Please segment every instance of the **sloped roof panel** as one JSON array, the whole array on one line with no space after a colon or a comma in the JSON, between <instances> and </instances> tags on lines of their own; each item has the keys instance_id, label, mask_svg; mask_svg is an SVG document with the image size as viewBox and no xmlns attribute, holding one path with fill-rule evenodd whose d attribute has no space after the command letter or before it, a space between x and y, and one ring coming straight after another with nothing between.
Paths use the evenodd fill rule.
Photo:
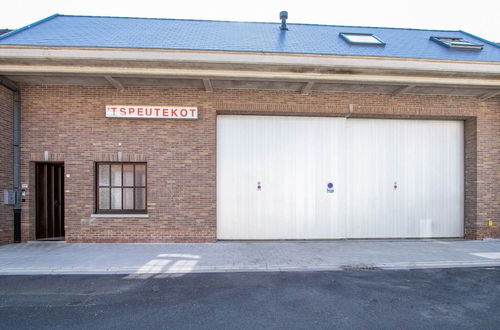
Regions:
<instances>
[{"instance_id":1,"label":"sloped roof panel","mask_svg":"<svg viewBox=\"0 0 500 330\"><path fill-rule=\"evenodd\" d=\"M480 61L500 61L500 47L482 39L461 31L426 30L370 27L359 27L299 24L288 23L288 31L281 31L279 22L273 23L213 21L137 18L54 15L44 20L1 36L0 45L62 46L67 47L91 47L136 48L185 50L205 50L247 52L314 54L411 58ZM430 40L431 36L462 38L477 43L485 44L482 51L457 50L444 47ZM386 43L384 47L350 44L340 37L340 32L373 34Z\"/></svg>"}]
</instances>

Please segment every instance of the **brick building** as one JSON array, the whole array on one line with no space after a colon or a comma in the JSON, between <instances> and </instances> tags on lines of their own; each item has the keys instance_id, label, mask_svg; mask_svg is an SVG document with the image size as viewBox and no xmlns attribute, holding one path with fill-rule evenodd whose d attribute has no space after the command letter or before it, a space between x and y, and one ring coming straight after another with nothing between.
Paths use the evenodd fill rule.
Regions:
<instances>
[{"instance_id":1,"label":"brick building","mask_svg":"<svg viewBox=\"0 0 500 330\"><path fill-rule=\"evenodd\" d=\"M17 240L64 239L69 242L210 242L219 239L429 238L435 237L500 238L500 46L465 32L293 24L288 24L284 15L280 24L55 15L0 37L0 189L17 191L14 205L0 204L0 244ZM20 118L21 127L16 138L15 118Z\"/></svg>"}]
</instances>

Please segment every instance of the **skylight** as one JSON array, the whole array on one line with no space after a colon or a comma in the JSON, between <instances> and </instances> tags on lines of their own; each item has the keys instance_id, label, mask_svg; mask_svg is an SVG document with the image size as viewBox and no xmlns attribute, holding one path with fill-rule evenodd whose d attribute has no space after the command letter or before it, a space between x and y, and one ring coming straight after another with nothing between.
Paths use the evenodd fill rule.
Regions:
<instances>
[{"instance_id":1,"label":"skylight","mask_svg":"<svg viewBox=\"0 0 500 330\"><path fill-rule=\"evenodd\" d=\"M479 51L483 49L483 45L481 44L476 44L463 39L464 38L444 37L431 37L430 40L434 41L441 45L445 46L449 48L458 49L475 50Z\"/></svg>"},{"instance_id":2,"label":"skylight","mask_svg":"<svg viewBox=\"0 0 500 330\"><path fill-rule=\"evenodd\" d=\"M385 45L385 43L381 40L372 34L352 33L340 33L340 35L343 39L352 44L376 45Z\"/></svg>"}]
</instances>

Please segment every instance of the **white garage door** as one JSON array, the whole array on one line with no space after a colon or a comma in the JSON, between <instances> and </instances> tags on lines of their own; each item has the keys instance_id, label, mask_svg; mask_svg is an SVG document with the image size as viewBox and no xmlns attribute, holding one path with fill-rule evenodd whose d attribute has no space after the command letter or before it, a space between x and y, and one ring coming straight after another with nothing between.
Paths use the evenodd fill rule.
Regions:
<instances>
[{"instance_id":1,"label":"white garage door","mask_svg":"<svg viewBox=\"0 0 500 330\"><path fill-rule=\"evenodd\" d=\"M349 189L347 223L348 238L368 238L459 237L463 236L463 163L463 123L458 121L400 120L347 119L349 139L346 144L349 152L348 173Z\"/></svg>"},{"instance_id":2,"label":"white garage door","mask_svg":"<svg viewBox=\"0 0 500 330\"><path fill-rule=\"evenodd\" d=\"M217 238L222 239L306 239L424 237L463 237L463 124L458 121L390 120L300 117L246 116L218 116L217 134Z\"/></svg>"}]
</instances>

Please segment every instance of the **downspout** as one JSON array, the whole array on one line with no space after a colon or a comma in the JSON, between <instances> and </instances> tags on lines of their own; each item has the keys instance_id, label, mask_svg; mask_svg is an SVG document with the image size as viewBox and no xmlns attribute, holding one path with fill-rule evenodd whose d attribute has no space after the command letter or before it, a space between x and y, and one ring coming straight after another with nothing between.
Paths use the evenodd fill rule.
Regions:
<instances>
[{"instance_id":1,"label":"downspout","mask_svg":"<svg viewBox=\"0 0 500 330\"><path fill-rule=\"evenodd\" d=\"M14 219L14 242L19 243L21 240L21 174L21 156L20 152L21 134L20 125L21 127L21 104L20 91L17 85L13 82L5 78L0 77L0 85L2 85L13 92L13 159L13 185L15 192L15 203L13 211Z\"/></svg>"}]
</instances>

